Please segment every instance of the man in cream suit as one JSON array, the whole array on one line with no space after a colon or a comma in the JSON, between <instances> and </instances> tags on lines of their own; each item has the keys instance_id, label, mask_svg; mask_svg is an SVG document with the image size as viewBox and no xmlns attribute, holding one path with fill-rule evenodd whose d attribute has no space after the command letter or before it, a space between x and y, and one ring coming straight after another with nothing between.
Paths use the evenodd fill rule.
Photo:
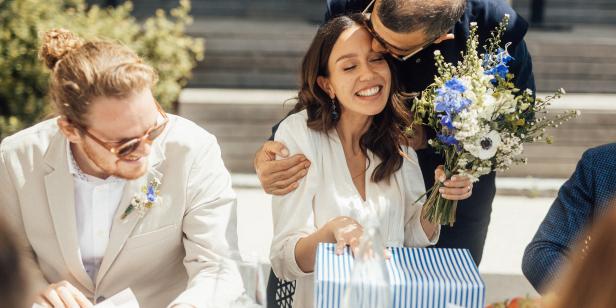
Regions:
<instances>
[{"instance_id":1,"label":"man in cream suit","mask_svg":"<svg viewBox=\"0 0 616 308\"><path fill-rule=\"evenodd\" d=\"M52 70L50 91L53 102L60 116L40 123L3 140L0 146L0 205L12 223L29 253L39 304L51 307L87 307L130 287L143 307L226 307L243 292L240 275L232 256L237 252L236 203L229 174L223 164L215 137L188 120L164 113L153 97L151 89L156 81L156 73L131 51L115 43L83 41L66 30L52 30L45 35L41 56Z\"/></svg>"}]
</instances>

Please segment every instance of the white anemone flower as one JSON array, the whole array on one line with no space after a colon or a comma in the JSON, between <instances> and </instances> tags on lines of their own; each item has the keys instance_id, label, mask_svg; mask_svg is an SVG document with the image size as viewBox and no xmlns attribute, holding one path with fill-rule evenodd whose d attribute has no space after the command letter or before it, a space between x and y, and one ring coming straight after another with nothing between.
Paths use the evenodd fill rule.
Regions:
<instances>
[{"instance_id":1,"label":"white anemone flower","mask_svg":"<svg viewBox=\"0 0 616 308\"><path fill-rule=\"evenodd\" d=\"M498 148L501 143L501 137L497 131L492 130L488 133L482 137L477 140L473 146L468 148L469 152L474 156L482 160L486 160L492 158L496 153Z\"/></svg>"}]
</instances>

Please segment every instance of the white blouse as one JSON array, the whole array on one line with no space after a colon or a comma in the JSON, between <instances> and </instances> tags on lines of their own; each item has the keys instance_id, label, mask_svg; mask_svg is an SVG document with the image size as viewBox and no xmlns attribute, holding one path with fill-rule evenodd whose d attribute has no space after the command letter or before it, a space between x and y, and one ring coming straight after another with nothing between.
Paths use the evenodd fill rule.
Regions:
<instances>
[{"instance_id":1,"label":"white blouse","mask_svg":"<svg viewBox=\"0 0 616 308\"><path fill-rule=\"evenodd\" d=\"M410 159L405 159L401 168L393 174L388 185L385 180L375 184L370 178L380 159L368 151L369 164L365 174L365 202L361 197L353 183L346 161L342 145L336 131L332 130L328 133L318 132L307 127L307 112L303 111L286 118L280 125L274 139L285 144L291 155L301 153L312 163L305 178L301 180L297 189L285 196L273 196L272 203L274 234L270 252L270 257L273 270L278 277L285 280L296 280L296 289L293 302L294 307L313 307L313 274L302 272L295 260L295 247L298 240L314 232L332 219L339 216L349 216L361 223L361 218L369 207L378 216L381 234L387 246L425 247L436 243L440 230L431 239L427 238L420 221L422 205L425 201L425 196L419 202L414 203L426 190L416 154L411 148L404 148Z\"/></svg>"}]
</instances>

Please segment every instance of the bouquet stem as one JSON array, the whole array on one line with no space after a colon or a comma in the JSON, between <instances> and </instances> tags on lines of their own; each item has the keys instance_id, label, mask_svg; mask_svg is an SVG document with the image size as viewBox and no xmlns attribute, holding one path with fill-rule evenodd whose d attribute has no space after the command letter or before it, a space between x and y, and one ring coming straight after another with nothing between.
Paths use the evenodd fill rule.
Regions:
<instances>
[{"instance_id":1,"label":"bouquet stem","mask_svg":"<svg viewBox=\"0 0 616 308\"><path fill-rule=\"evenodd\" d=\"M442 197L438 189L444 185L440 181L436 181L434 185L431 189L431 192L424 206L427 209L423 217L432 223L437 223L441 225L446 225L453 226L456 216L457 200L449 200Z\"/></svg>"}]
</instances>

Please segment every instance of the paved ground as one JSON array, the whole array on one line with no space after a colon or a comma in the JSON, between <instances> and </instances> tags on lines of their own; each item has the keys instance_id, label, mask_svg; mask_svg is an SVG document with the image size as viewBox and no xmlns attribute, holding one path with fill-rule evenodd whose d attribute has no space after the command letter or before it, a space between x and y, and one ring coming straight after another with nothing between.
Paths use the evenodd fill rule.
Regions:
<instances>
[{"instance_id":1,"label":"paved ground","mask_svg":"<svg viewBox=\"0 0 616 308\"><path fill-rule=\"evenodd\" d=\"M497 195L493 207L492 219L484 252L483 260L479 268L487 287L487 303L502 300L510 297L527 295L536 296L535 292L523 276L521 270L521 259L526 244L530 241L553 199L552 197L533 198L522 196L511 196ZM242 255L267 262L268 250L272 235L270 204L271 197L253 186L256 182L255 176L235 176L234 181L238 187L236 189L239 201L238 219L239 229L239 244ZM507 182L497 182L497 186L517 187L521 188L534 181L527 179L508 179ZM563 182L556 179L555 183Z\"/></svg>"}]
</instances>

